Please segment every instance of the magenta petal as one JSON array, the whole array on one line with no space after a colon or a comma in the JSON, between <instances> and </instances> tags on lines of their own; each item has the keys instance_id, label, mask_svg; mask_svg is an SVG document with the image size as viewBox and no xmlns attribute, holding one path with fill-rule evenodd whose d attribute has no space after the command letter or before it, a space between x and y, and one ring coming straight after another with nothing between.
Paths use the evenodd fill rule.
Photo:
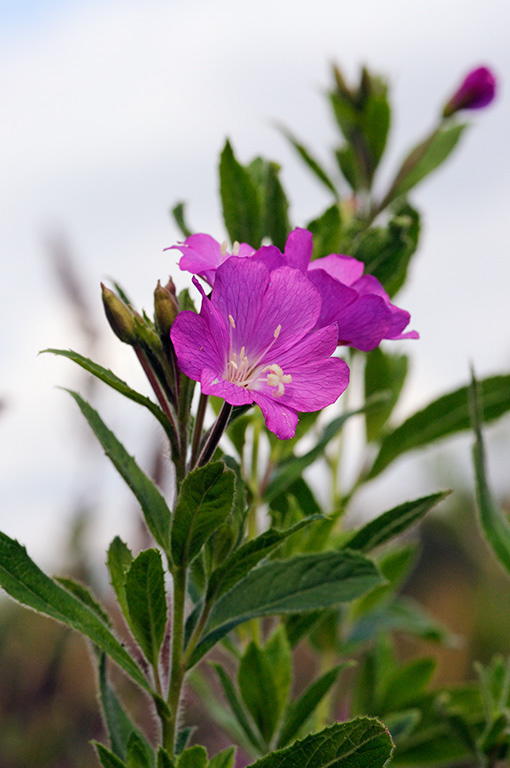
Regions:
<instances>
[{"instance_id":1,"label":"magenta petal","mask_svg":"<svg viewBox=\"0 0 510 768\"><path fill-rule=\"evenodd\" d=\"M276 434L279 439L289 439L294 436L298 420L298 415L297 411L290 407L285 406L274 398L268 397L258 392L253 392L254 401L258 404L261 409L264 416L265 422L269 430Z\"/></svg>"},{"instance_id":2,"label":"magenta petal","mask_svg":"<svg viewBox=\"0 0 510 768\"><path fill-rule=\"evenodd\" d=\"M347 344L363 351L369 351L375 348L385 336L391 325L391 311L382 297L371 294L359 296L357 300L344 311L339 313L337 321L338 325L339 344Z\"/></svg>"},{"instance_id":3,"label":"magenta petal","mask_svg":"<svg viewBox=\"0 0 510 768\"><path fill-rule=\"evenodd\" d=\"M346 363L340 358L333 357L322 361L320 365L315 368L301 369L292 373L292 382L285 385L285 391L281 399L282 404L287 405L301 412L307 412L319 410L335 402L348 386L349 380L349 369Z\"/></svg>"},{"instance_id":4,"label":"magenta petal","mask_svg":"<svg viewBox=\"0 0 510 768\"><path fill-rule=\"evenodd\" d=\"M179 262L179 267L183 270L189 271L195 274L201 274L206 270L216 269L222 261L223 257L220 244L211 236L207 234L194 234L189 237L183 242L171 247L171 249L181 250L182 256Z\"/></svg>"},{"instance_id":5,"label":"magenta petal","mask_svg":"<svg viewBox=\"0 0 510 768\"><path fill-rule=\"evenodd\" d=\"M307 273L309 278L319 290L322 300L321 313L316 327L321 327L329 325L337 320L339 313L344 310L356 301L358 297L357 292L343 283L334 278L324 270L320 269L311 270Z\"/></svg>"},{"instance_id":6,"label":"magenta petal","mask_svg":"<svg viewBox=\"0 0 510 768\"><path fill-rule=\"evenodd\" d=\"M253 258L263 263L269 271L271 271L287 264L284 256L276 246L270 245L261 247L253 256Z\"/></svg>"},{"instance_id":7,"label":"magenta petal","mask_svg":"<svg viewBox=\"0 0 510 768\"><path fill-rule=\"evenodd\" d=\"M346 285L350 286L363 275L364 263L350 256L338 254L331 254L327 256L313 261L309 264L309 270L322 269L330 275Z\"/></svg>"},{"instance_id":8,"label":"magenta petal","mask_svg":"<svg viewBox=\"0 0 510 768\"><path fill-rule=\"evenodd\" d=\"M195 380L200 380L202 369L206 367L216 370L225 366L225 346L229 342L222 320L219 326L210 315L203 316L191 311L182 311L177 316L171 328L171 338L177 357L179 368L189 377ZM204 303L209 301L204 299Z\"/></svg>"},{"instance_id":9,"label":"magenta petal","mask_svg":"<svg viewBox=\"0 0 510 768\"><path fill-rule=\"evenodd\" d=\"M305 272L311 260L313 248L313 238L312 233L305 229L299 228L295 228L289 235L286 242L284 253L285 261L287 265L301 270Z\"/></svg>"}]
</instances>

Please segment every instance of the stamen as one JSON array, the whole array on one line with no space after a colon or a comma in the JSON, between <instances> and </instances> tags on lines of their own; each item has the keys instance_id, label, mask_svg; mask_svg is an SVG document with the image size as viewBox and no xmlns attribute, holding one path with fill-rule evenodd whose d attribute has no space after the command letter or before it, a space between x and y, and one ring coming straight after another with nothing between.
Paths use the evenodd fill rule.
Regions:
<instances>
[{"instance_id":1,"label":"stamen","mask_svg":"<svg viewBox=\"0 0 510 768\"><path fill-rule=\"evenodd\" d=\"M229 314L229 320L231 327L235 329L236 327L235 322L232 316L232 315Z\"/></svg>"},{"instance_id":2,"label":"stamen","mask_svg":"<svg viewBox=\"0 0 510 768\"><path fill-rule=\"evenodd\" d=\"M225 256L227 253L227 249L228 245L226 240L224 241L223 241L220 247L221 252L222 256Z\"/></svg>"},{"instance_id":3,"label":"stamen","mask_svg":"<svg viewBox=\"0 0 510 768\"><path fill-rule=\"evenodd\" d=\"M278 338L282 327L280 323L275 330L273 335L276 340Z\"/></svg>"},{"instance_id":4,"label":"stamen","mask_svg":"<svg viewBox=\"0 0 510 768\"><path fill-rule=\"evenodd\" d=\"M284 385L290 383L293 377L289 374L284 374L282 368L277 364L275 363L268 366L264 369L271 371L267 375L267 384L271 387L275 387L277 391L273 393L275 397L281 397L284 393L285 389Z\"/></svg>"},{"instance_id":5,"label":"stamen","mask_svg":"<svg viewBox=\"0 0 510 768\"><path fill-rule=\"evenodd\" d=\"M233 256L237 256L239 253L240 245L238 241L234 241L232 249L232 254Z\"/></svg>"}]
</instances>

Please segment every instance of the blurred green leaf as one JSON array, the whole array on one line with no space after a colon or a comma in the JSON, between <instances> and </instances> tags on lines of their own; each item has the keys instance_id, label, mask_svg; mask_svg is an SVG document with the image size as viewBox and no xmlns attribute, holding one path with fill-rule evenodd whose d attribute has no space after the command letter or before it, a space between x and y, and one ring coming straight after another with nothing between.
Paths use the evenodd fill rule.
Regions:
<instances>
[{"instance_id":1,"label":"blurred green leaf","mask_svg":"<svg viewBox=\"0 0 510 768\"><path fill-rule=\"evenodd\" d=\"M144 689L150 692L151 688L139 667L95 612L43 573L29 557L24 547L4 534L0 532L0 584L10 596L24 605L53 618L77 630L89 638L96 645L103 650L136 682Z\"/></svg>"},{"instance_id":2,"label":"blurred green leaf","mask_svg":"<svg viewBox=\"0 0 510 768\"><path fill-rule=\"evenodd\" d=\"M127 768L125 763L108 749L103 745L97 742L91 741L97 752L98 757L103 768Z\"/></svg>"},{"instance_id":3,"label":"blurred green leaf","mask_svg":"<svg viewBox=\"0 0 510 768\"><path fill-rule=\"evenodd\" d=\"M300 157L320 182L338 199L339 196L334 182L319 162L315 159L307 148L293 136L291 132L286 129L282 126L278 126L280 131L294 148Z\"/></svg>"},{"instance_id":4,"label":"blurred green leaf","mask_svg":"<svg viewBox=\"0 0 510 768\"><path fill-rule=\"evenodd\" d=\"M207 751L204 746L198 745L194 745L184 751L179 757L177 761L177 768L207 768L208 760Z\"/></svg>"},{"instance_id":5,"label":"blurred green leaf","mask_svg":"<svg viewBox=\"0 0 510 768\"><path fill-rule=\"evenodd\" d=\"M415 659L405 664L400 665L393 675L386 682L385 688L381 696L381 713L393 712L410 707L418 703L418 699L424 692L434 673L436 666L436 660L427 657Z\"/></svg>"},{"instance_id":6,"label":"blurred green leaf","mask_svg":"<svg viewBox=\"0 0 510 768\"><path fill-rule=\"evenodd\" d=\"M446 160L455 147L468 124L450 124L448 125L440 125L427 139L416 146L404 160L393 182L380 207L381 209L385 207L396 198L405 194Z\"/></svg>"},{"instance_id":7,"label":"blurred green leaf","mask_svg":"<svg viewBox=\"0 0 510 768\"><path fill-rule=\"evenodd\" d=\"M426 446L442 438L470 428L470 420L468 400L469 388L464 386L439 398L411 416L406 421L383 437L379 452L367 476L367 480L375 477L398 457L412 450ZM490 422L510 410L510 375L500 375L485 379L480 382L480 399L483 405L485 420Z\"/></svg>"},{"instance_id":8,"label":"blurred green leaf","mask_svg":"<svg viewBox=\"0 0 510 768\"><path fill-rule=\"evenodd\" d=\"M324 608L354 599L380 582L381 578L372 562L359 554L347 550L339 553L333 552L298 556L285 560L267 563L253 570L215 604L203 636L190 661L190 666L197 662L214 644L238 624L255 617Z\"/></svg>"},{"instance_id":9,"label":"blurred green leaf","mask_svg":"<svg viewBox=\"0 0 510 768\"><path fill-rule=\"evenodd\" d=\"M169 546L170 511L161 493L152 481L139 467L133 457L129 455L124 447L111 431L107 427L98 414L78 393L67 390L77 403L80 409L102 446L106 454L132 491L140 504L148 527L155 540L167 551Z\"/></svg>"},{"instance_id":10,"label":"blurred green leaf","mask_svg":"<svg viewBox=\"0 0 510 768\"><path fill-rule=\"evenodd\" d=\"M160 747L158 751L157 758L157 768L175 768L175 765L168 754L167 751Z\"/></svg>"},{"instance_id":11,"label":"blurred green leaf","mask_svg":"<svg viewBox=\"0 0 510 768\"><path fill-rule=\"evenodd\" d=\"M296 742L291 746L268 755L255 763L251 764L249 768L295 768L302 766L308 768L384 768L391 755L393 745L388 731L380 721L365 716L349 721L336 724L324 730Z\"/></svg>"},{"instance_id":12,"label":"blurred green leaf","mask_svg":"<svg viewBox=\"0 0 510 768\"><path fill-rule=\"evenodd\" d=\"M327 209L318 217L308 223L306 228L312 232L313 236L313 250L312 259L319 258L334 253L343 253L344 238L342 217L339 204L334 204Z\"/></svg>"},{"instance_id":13,"label":"blurred green leaf","mask_svg":"<svg viewBox=\"0 0 510 768\"><path fill-rule=\"evenodd\" d=\"M172 208L171 212L176 223L185 238L190 237L193 233L186 222L185 211L185 204L182 200Z\"/></svg>"},{"instance_id":14,"label":"blurred green leaf","mask_svg":"<svg viewBox=\"0 0 510 768\"><path fill-rule=\"evenodd\" d=\"M141 737L139 733L133 732L130 736L128 742L126 756L126 768L154 768L155 761L153 752L144 738Z\"/></svg>"},{"instance_id":15,"label":"blurred green leaf","mask_svg":"<svg viewBox=\"0 0 510 768\"><path fill-rule=\"evenodd\" d=\"M329 692L336 681L341 670L346 664L336 667L323 674L309 686L299 698L292 702L286 712L278 739L277 746L279 748L285 747L298 735L301 729L312 715L317 707L324 697Z\"/></svg>"},{"instance_id":16,"label":"blurred green leaf","mask_svg":"<svg viewBox=\"0 0 510 768\"><path fill-rule=\"evenodd\" d=\"M220 194L222 203L225 225L232 242L246 242L256 249L260 247L262 238L262 203L258 189L249 171L237 161L229 141L227 141L221 154L219 167L220 185Z\"/></svg>"},{"instance_id":17,"label":"blurred green leaf","mask_svg":"<svg viewBox=\"0 0 510 768\"><path fill-rule=\"evenodd\" d=\"M368 398L379 392L390 392L390 397L376 409L373 409L365 414L366 437L368 442L379 439L383 428L390 416L400 396L408 371L408 357L404 355L385 352L379 347L366 354L365 375L365 397Z\"/></svg>"},{"instance_id":18,"label":"blurred green leaf","mask_svg":"<svg viewBox=\"0 0 510 768\"><path fill-rule=\"evenodd\" d=\"M235 747L228 747L215 755L215 756L211 758L208 768L234 768L236 749Z\"/></svg>"},{"instance_id":19,"label":"blurred green leaf","mask_svg":"<svg viewBox=\"0 0 510 768\"><path fill-rule=\"evenodd\" d=\"M350 549L367 552L398 535L424 516L432 507L449 495L452 491L443 491L412 501L406 502L384 513L368 523L356 532L347 542L345 546Z\"/></svg>"},{"instance_id":20,"label":"blurred green leaf","mask_svg":"<svg viewBox=\"0 0 510 768\"><path fill-rule=\"evenodd\" d=\"M487 478L485 451L482 430L482 423L483 419L481 394L486 395L483 385L480 393L480 386L473 374L469 392L469 399L471 422L475 435L475 442L473 446L473 460L476 484L476 490L477 504L481 529L494 554L506 571L510 573L510 523L508 519L496 505L491 494ZM510 389L507 394L510 406ZM510 388L510 376L508 385Z\"/></svg>"},{"instance_id":21,"label":"blurred green leaf","mask_svg":"<svg viewBox=\"0 0 510 768\"><path fill-rule=\"evenodd\" d=\"M278 690L275 676L267 654L252 641L247 647L240 661L238 669L238 686L245 705L265 742L269 743L277 726L280 712Z\"/></svg>"},{"instance_id":22,"label":"blurred green leaf","mask_svg":"<svg viewBox=\"0 0 510 768\"><path fill-rule=\"evenodd\" d=\"M285 246L286 240L291 228L288 216L289 203L279 177L280 167L277 163L264 160L257 157L248 167L253 179L257 182L262 200L262 236L270 238L273 244L283 251Z\"/></svg>"},{"instance_id":23,"label":"blurred green leaf","mask_svg":"<svg viewBox=\"0 0 510 768\"><path fill-rule=\"evenodd\" d=\"M127 574L125 587L130 626L136 639L147 659L153 666L157 665L160 650L163 642L167 620L168 607L167 607L164 583L164 572L160 552L154 549L148 549L141 552L133 561Z\"/></svg>"},{"instance_id":24,"label":"blurred green leaf","mask_svg":"<svg viewBox=\"0 0 510 768\"><path fill-rule=\"evenodd\" d=\"M264 750L259 738L255 733L249 721L243 705L240 700L233 684L229 676L220 663L213 663L212 666L215 670L217 674L224 694L229 704L235 718L248 742L254 747L257 752L262 752Z\"/></svg>"}]
</instances>

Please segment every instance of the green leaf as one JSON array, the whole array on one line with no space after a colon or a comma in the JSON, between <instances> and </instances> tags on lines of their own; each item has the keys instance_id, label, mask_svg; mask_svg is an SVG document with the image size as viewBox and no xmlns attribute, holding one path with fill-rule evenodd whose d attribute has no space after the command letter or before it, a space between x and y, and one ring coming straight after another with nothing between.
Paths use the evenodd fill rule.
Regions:
<instances>
[{"instance_id":1,"label":"green leaf","mask_svg":"<svg viewBox=\"0 0 510 768\"><path fill-rule=\"evenodd\" d=\"M237 161L229 141L227 141L221 154L219 167L220 185L220 191L225 225L232 242L236 241L249 243L254 248L260 248L262 237L262 217L261 202L259 192L248 170Z\"/></svg>"},{"instance_id":2,"label":"green leaf","mask_svg":"<svg viewBox=\"0 0 510 768\"><path fill-rule=\"evenodd\" d=\"M418 703L420 697L433 676L436 666L436 661L432 658L424 657L415 659L399 667L387 682L383 691L380 704L382 712L395 712Z\"/></svg>"},{"instance_id":3,"label":"green leaf","mask_svg":"<svg viewBox=\"0 0 510 768\"><path fill-rule=\"evenodd\" d=\"M442 396L414 414L383 438L378 455L366 478L369 479L375 477L397 458L410 451L423 447L443 438L469 428L471 424L468 403L469 387L463 387ZM480 392L486 421L494 420L510 409L510 375L500 375L485 379L480 382Z\"/></svg>"},{"instance_id":4,"label":"green leaf","mask_svg":"<svg viewBox=\"0 0 510 768\"><path fill-rule=\"evenodd\" d=\"M313 768L384 768L391 755L393 745L388 731L380 721L374 718L361 717L350 721L336 724L318 733L309 736L284 749L272 753L250 765L249 768Z\"/></svg>"},{"instance_id":5,"label":"green leaf","mask_svg":"<svg viewBox=\"0 0 510 768\"><path fill-rule=\"evenodd\" d=\"M149 662L154 666L158 663L159 653L163 642L167 620L167 607L164 583L164 574L160 552L154 549L149 549L141 552L132 563L126 577L126 597L129 614L130 626L136 639Z\"/></svg>"},{"instance_id":6,"label":"green leaf","mask_svg":"<svg viewBox=\"0 0 510 768\"><path fill-rule=\"evenodd\" d=\"M89 587L86 586L74 579L67 577L55 577L55 580L71 593L79 600L95 612L99 619L111 628L111 621L105 610L93 595Z\"/></svg>"},{"instance_id":7,"label":"green leaf","mask_svg":"<svg viewBox=\"0 0 510 768\"><path fill-rule=\"evenodd\" d=\"M398 597L390 603L364 617L355 624L347 640L348 643L355 642L355 643L364 642L374 637L377 633L394 631L403 632L425 640L449 646L457 645L457 639L452 635L441 625L427 614L416 601L410 598Z\"/></svg>"},{"instance_id":8,"label":"green leaf","mask_svg":"<svg viewBox=\"0 0 510 768\"><path fill-rule=\"evenodd\" d=\"M160 747L158 751L157 758L157 768L175 768L175 764L170 757L167 751Z\"/></svg>"},{"instance_id":9,"label":"green leaf","mask_svg":"<svg viewBox=\"0 0 510 768\"><path fill-rule=\"evenodd\" d=\"M67 390L75 400L106 453L115 467L131 489L140 504L148 527L155 540L167 551L169 546L170 511L162 495L152 481L139 467L120 442L104 423L97 412L77 393L70 390Z\"/></svg>"},{"instance_id":10,"label":"green leaf","mask_svg":"<svg viewBox=\"0 0 510 768\"><path fill-rule=\"evenodd\" d=\"M471 421L475 436L475 441L472 452L476 484L476 492L478 515L481 529L494 554L506 571L510 573L510 524L508 519L496 505L493 499L487 479L485 452L482 430L483 413L478 383L473 374L469 392L469 398Z\"/></svg>"},{"instance_id":11,"label":"green leaf","mask_svg":"<svg viewBox=\"0 0 510 768\"><path fill-rule=\"evenodd\" d=\"M100 761L103 768L127 768L125 763L118 757L109 750L103 745L97 742L91 741L96 750Z\"/></svg>"},{"instance_id":12,"label":"green leaf","mask_svg":"<svg viewBox=\"0 0 510 768\"><path fill-rule=\"evenodd\" d=\"M264 160L257 157L250 165L248 169L258 186L262 200L262 236L270 238L273 244L283 251L291 227L288 217L289 204L286 195L279 178L280 167L277 163Z\"/></svg>"},{"instance_id":13,"label":"green leaf","mask_svg":"<svg viewBox=\"0 0 510 768\"><path fill-rule=\"evenodd\" d=\"M184 750L187 746L191 737L196 729L196 726L191 726L180 729L177 734L175 748L175 754L180 755Z\"/></svg>"},{"instance_id":14,"label":"green leaf","mask_svg":"<svg viewBox=\"0 0 510 768\"><path fill-rule=\"evenodd\" d=\"M215 670L218 676L220 684L234 716L248 742L259 752L263 752L264 748L261 744L260 740L253 730L247 716L244 708L238 696L233 684L225 670L219 663L213 663L212 666Z\"/></svg>"},{"instance_id":15,"label":"green leaf","mask_svg":"<svg viewBox=\"0 0 510 768\"><path fill-rule=\"evenodd\" d=\"M324 169L305 146L300 142L287 130L279 125L279 129L293 147L304 162L320 182L338 199L339 195L335 185L330 177Z\"/></svg>"},{"instance_id":16,"label":"green leaf","mask_svg":"<svg viewBox=\"0 0 510 768\"><path fill-rule=\"evenodd\" d=\"M245 542L228 557L211 575L209 583L208 596L214 595L219 597L230 589L250 572L258 563L276 550L289 536L321 518L315 515L299 522L287 530L278 530L274 528L269 529L255 538Z\"/></svg>"},{"instance_id":17,"label":"green leaf","mask_svg":"<svg viewBox=\"0 0 510 768\"><path fill-rule=\"evenodd\" d=\"M232 509L234 501L234 472L226 467L222 461L216 461L194 470L187 475L182 485L174 514L171 533L171 551L175 562L183 565L192 561L215 530L226 520Z\"/></svg>"},{"instance_id":18,"label":"green leaf","mask_svg":"<svg viewBox=\"0 0 510 768\"><path fill-rule=\"evenodd\" d=\"M352 620L356 620L377 608L382 604L388 602L402 583L409 573L417 558L417 546L415 542L399 548L392 548L385 552L377 562L377 566L387 583L379 586L364 595L352 604L350 612Z\"/></svg>"},{"instance_id":19,"label":"green leaf","mask_svg":"<svg viewBox=\"0 0 510 768\"><path fill-rule=\"evenodd\" d=\"M379 347L366 354L365 377L365 397L367 398L379 392L389 392L390 396L386 402L380 404L379 408L372 410L365 414L366 435L368 443L378 439L385 424L389 418L400 396L408 371L408 359L406 355L393 354L384 352Z\"/></svg>"},{"instance_id":20,"label":"green leaf","mask_svg":"<svg viewBox=\"0 0 510 768\"><path fill-rule=\"evenodd\" d=\"M107 555L107 566L110 572L111 582L123 614L128 620L129 616L129 610L127 604L125 588L126 576L133 561L133 555L125 543L117 536L111 542Z\"/></svg>"},{"instance_id":21,"label":"green leaf","mask_svg":"<svg viewBox=\"0 0 510 768\"><path fill-rule=\"evenodd\" d=\"M99 663L99 693L101 706L108 732L111 748L114 754L121 759L125 759L128 742L132 733L137 733L140 738L143 738L141 733L131 721L129 717L123 708L120 701L108 680L105 654L102 652Z\"/></svg>"},{"instance_id":22,"label":"green leaf","mask_svg":"<svg viewBox=\"0 0 510 768\"><path fill-rule=\"evenodd\" d=\"M209 768L234 768L235 757L236 753L236 747L228 747L215 755L209 762Z\"/></svg>"},{"instance_id":23,"label":"green leaf","mask_svg":"<svg viewBox=\"0 0 510 768\"><path fill-rule=\"evenodd\" d=\"M278 720L287 702L292 682L292 659L291 650L284 627L280 624L273 632L267 641L263 650L265 656L272 671L273 676L277 691L276 700L278 712Z\"/></svg>"},{"instance_id":24,"label":"green leaf","mask_svg":"<svg viewBox=\"0 0 510 768\"><path fill-rule=\"evenodd\" d=\"M193 234L186 222L185 211L185 204L182 200L172 208L171 212L176 223L185 238L187 238Z\"/></svg>"},{"instance_id":25,"label":"green leaf","mask_svg":"<svg viewBox=\"0 0 510 768\"><path fill-rule=\"evenodd\" d=\"M177 761L177 768L207 768L208 762L208 758L207 751L204 746L198 745L193 745L193 746L185 750L179 757Z\"/></svg>"},{"instance_id":26,"label":"green leaf","mask_svg":"<svg viewBox=\"0 0 510 768\"><path fill-rule=\"evenodd\" d=\"M172 428L167 417L160 407L149 398L141 394L130 388L128 384L115 375L112 371L104 368L98 364L74 351L70 350L48 349L42 351L68 358L121 394L133 401L147 408L158 420L167 434Z\"/></svg>"},{"instance_id":27,"label":"green leaf","mask_svg":"<svg viewBox=\"0 0 510 768\"><path fill-rule=\"evenodd\" d=\"M396 536L423 517L436 504L450 494L450 491L443 491L412 501L404 503L384 513L362 527L347 542L346 546L353 550L367 552Z\"/></svg>"},{"instance_id":28,"label":"green leaf","mask_svg":"<svg viewBox=\"0 0 510 768\"><path fill-rule=\"evenodd\" d=\"M331 689L338 677L340 671L342 667L338 666L322 675L309 686L299 698L290 705L286 713L279 736L277 745L278 749L284 747L296 737L301 729L314 712L317 706Z\"/></svg>"},{"instance_id":29,"label":"green leaf","mask_svg":"<svg viewBox=\"0 0 510 768\"><path fill-rule=\"evenodd\" d=\"M238 684L243 700L266 744L270 741L278 722L279 711L278 700L278 690L269 659L263 650L252 641L241 658L238 669Z\"/></svg>"},{"instance_id":30,"label":"green leaf","mask_svg":"<svg viewBox=\"0 0 510 768\"><path fill-rule=\"evenodd\" d=\"M297 556L286 560L274 561L256 568L221 598L215 605L205 629L204 636L191 658L190 666L197 662L214 644L238 624L255 617L324 608L354 599L382 581L380 575L372 562L359 554L345 550L341 552L327 552L319 554Z\"/></svg>"},{"instance_id":31,"label":"green leaf","mask_svg":"<svg viewBox=\"0 0 510 768\"><path fill-rule=\"evenodd\" d=\"M384 207L397 197L405 194L446 160L455 147L468 124L455 124L453 125L441 125L424 141L416 146L404 160L384 200Z\"/></svg>"},{"instance_id":32,"label":"green leaf","mask_svg":"<svg viewBox=\"0 0 510 768\"><path fill-rule=\"evenodd\" d=\"M347 420L353 416L362 413L374 403L366 403L364 407L344 413L336 418L325 427L319 440L312 449L302 456L289 458L278 467L273 474L270 481L267 486L264 495L264 499L269 502L276 496L280 494L284 491L293 483L300 478L305 468L309 466L324 454L324 450L327 445L340 431Z\"/></svg>"},{"instance_id":33,"label":"green leaf","mask_svg":"<svg viewBox=\"0 0 510 768\"><path fill-rule=\"evenodd\" d=\"M308 223L306 228L312 232L313 236L313 251L312 258L315 259L333 253L339 253L343 252L344 236L342 222L342 218L339 204L334 204L327 209L318 217Z\"/></svg>"},{"instance_id":34,"label":"green leaf","mask_svg":"<svg viewBox=\"0 0 510 768\"><path fill-rule=\"evenodd\" d=\"M140 734L133 732L129 738L126 755L126 768L153 768L155 763L154 754L145 739L140 736Z\"/></svg>"},{"instance_id":35,"label":"green leaf","mask_svg":"<svg viewBox=\"0 0 510 768\"><path fill-rule=\"evenodd\" d=\"M95 612L56 583L39 569L37 565L30 559L24 547L4 534L0 532L0 584L10 596L24 605L64 623L85 635L96 645L103 650L136 682L145 690L151 692L150 686L139 667Z\"/></svg>"}]
</instances>

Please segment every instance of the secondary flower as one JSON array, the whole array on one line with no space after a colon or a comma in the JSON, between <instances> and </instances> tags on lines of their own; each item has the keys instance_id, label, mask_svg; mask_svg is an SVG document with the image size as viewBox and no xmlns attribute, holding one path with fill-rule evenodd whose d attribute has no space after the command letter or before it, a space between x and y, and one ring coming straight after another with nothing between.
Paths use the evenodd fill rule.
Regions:
<instances>
[{"instance_id":1,"label":"secondary flower","mask_svg":"<svg viewBox=\"0 0 510 768\"><path fill-rule=\"evenodd\" d=\"M181 251L182 256L179 262L180 269L202 276L212 286L214 282L216 270L222 263L232 255L241 257L250 256L255 252L254 248L245 243L234 242L231 252L228 251L226 241L221 244L210 235L201 233L189 236L185 241L169 248Z\"/></svg>"},{"instance_id":2,"label":"secondary flower","mask_svg":"<svg viewBox=\"0 0 510 768\"><path fill-rule=\"evenodd\" d=\"M462 109L479 109L485 107L494 99L496 91L496 80L494 75L491 70L486 67L479 67L468 74L460 86L443 109L443 116L448 117Z\"/></svg>"},{"instance_id":3,"label":"secondary flower","mask_svg":"<svg viewBox=\"0 0 510 768\"><path fill-rule=\"evenodd\" d=\"M217 268L212 296L208 298L199 283L194 280L203 297L200 314L190 311L181 311L172 325L171 336L179 366L186 375L200 383L203 394L219 396L232 405L256 403L261 408L268 428L282 440L294 436L299 412L317 411L334 402L349 384L349 369L342 359L331 357L337 345L337 330L334 324L314 330L321 311L321 295L303 271L285 265L271 271L260 261L250 258L230 257Z\"/></svg>"},{"instance_id":4,"label":"secondary flower","mask_svg":"<svg viewBox=\"0 0 510 768\"><path fill-rule=\"evenodd\" d=\"M410 320L410 314L391 303L388 295L378 280L373 275L364 275L364 263L354 258L339 254L333 254L311 261L313 245L311 232L297 227L289 234L283 254L274 246L262 247L252 257L261 260L271 270L285 264L295 267L305 272L319 290L322 300L321 312L316 325L317 329L335 322L338 329L338 343L355 347L363 351L373 350L384 339L419 338L416 331L403 332Z\"/></svg>"}]
</instances>

